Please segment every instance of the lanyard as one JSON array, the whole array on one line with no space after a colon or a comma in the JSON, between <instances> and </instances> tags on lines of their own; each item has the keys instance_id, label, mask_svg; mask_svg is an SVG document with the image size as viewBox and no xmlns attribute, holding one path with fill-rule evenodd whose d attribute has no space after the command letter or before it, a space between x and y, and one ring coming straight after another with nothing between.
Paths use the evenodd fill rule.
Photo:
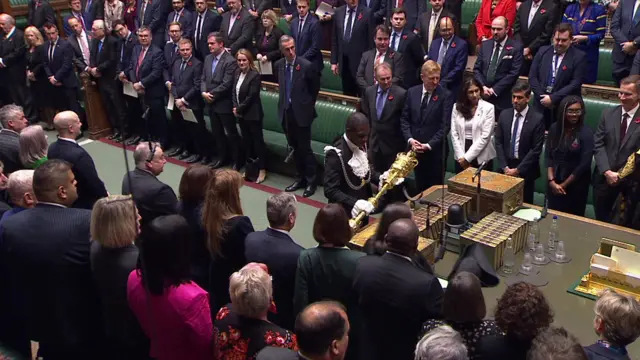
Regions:
<instances>
[{"instance_id":1,"label":"lanyard","mask_svg":"<svg viewBox=\"0 0 640 360\"><path fill-rule=\"evenodd\" d=\"M550 87L553 87L555 84L557 72L561 62L558 54L555 54L552 60L551 74Z\"/></svg>"}]
</instances>

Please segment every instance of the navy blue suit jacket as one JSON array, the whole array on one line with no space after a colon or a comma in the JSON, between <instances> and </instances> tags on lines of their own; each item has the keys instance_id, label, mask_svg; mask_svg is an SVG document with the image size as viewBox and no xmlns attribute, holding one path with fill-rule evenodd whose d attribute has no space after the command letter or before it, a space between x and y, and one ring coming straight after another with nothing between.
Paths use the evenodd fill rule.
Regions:
<instances>
[{"instance_id":1,"label":"navy blue suit jacket","mask_svg":"<svg viewBox=\"0 0 640 360\"><path fill-rule=\"evenodd\" d=\"M424 61L425 52L420 40L417 35L413 33L410 29L405 26L401 34L399 39L395 39L398 43L397 47L397 51L403 55L404 75L403 81L405 90L420 83L420 69Z\"/></svg>"},{"instance_id":2,"label":"navy blue suit jacket","mask_svg":"<svg viewBox=\"0 0 640 360\"><path fill-rule=\"evenodd\" d=\"M117 53L118 59L118 63L116 71L119 73L123 71L128 71L128 69L134 47L139 44L138 43L137 37L134 33L130 33L129 37L125 39L120 39L118 45Z\"/></svg>"},{"instance_id":3,"label":"navy blue suit jacket","mask_svg":"<svg viewBox=\"0 0 640 360\"><path fill-rule=\"evenodd\" d=\"M187 9L183 9L182 13L180 14L178 22L182 25L182 31L183 37L189 38L191 39L194 31L195 23L195 17L193 12ZM166 23L168 27L171 22L173 22L174 17L176 12L173 9L167 16ZM167 40L169 40L168 35L167 31Z\"/></svg>"},{"instance_id":4,"label":"navy blue suit jacket","mask_svg":"<svg viewBox=\"0 0 640 360\"><path fill-rule=\"evenodd\" d=\"M461 84L467 63L468 55L468 45L463 39L455 35L450 39L450 43L441 66L441 77L440 84L455 95ZM437 61L440 50L440 46L442 45L443 38L438 38L433 40L432 45L429 50L428 55L429 60Z\"/></svg>"},{"instance_id":5,"label":"navy blue suit jacket","mask_svg":"<svg viewBox=\"0 0 640 360\"><path fill-rule=\"evenodd\" d=\"M622 355L609 349L597 344L593 344L584 348L589 360L628 360L630 359L629 355Z\"/></svg>"},{"instance_id":6,"label":"navy blue suit jacket","mask_svg":"<svg viewBox=\"0 0 640 360\"><path fill-rule=\"evenodd\" d=\"M487 76L496 41L492 39L482 42L480 49L474 68L474 76L482 85L493 89L497 96L490 96L487 100L500 109L504 109L512 107L511 98L511 90L513 86L518 79L523 62L523 48L521 43L511 38L508 38L501 52L494 78L491 82L487 80Z\"/></svg>"},{"instance_id":7,"label":"navy blue suit jacket","mask_svg":"<svg viewBox=\"0 0 640 360\"><path fill-rule=\"evenodd\" d=\"M403 135L406 141L412 138L423 143L428 143L432 150L429 153L442 153L442 141L446 141L446 137L449 132L451 121L451 114L454 101L454 96L447 90L439 85L434 91L428 104L424 110L421 109L421 102L423 85L416 85L408 90L405 105L400 120Z\"/></svg>"},{"instance_id":8,"label":"navy blue suit jacket","mask_svg":"<svg viewBox=\"0 0 640 360\"><path fill-rule=\"evenodd\" d=\"M91 157L86 150L79 145L69 141L59 139L50 145L48 151L48 159L61 159L70 163L77 183L78 198L73 205L74 208L92 209L94 204L98 199L108 196L107 191L102 181L99 177L94 163Z\"/></svg>"},{"instance_id":9,"label":"navy blue suit jacket","mask_svg":"<svg viewBox=\"0 0 640 360\"><path fill-rule=\"evenodd\" d=\"M201 28L201 35L200 40L196 39L197 23L199 13L195 12L193 19L193 31L190 37L194 42L194 54L202 61L210 52L207 43L207 36L212 32L220 30L222 18L216 11L206 10L204 17L204 22Z\"/></svg>"},{"instance_id":10,"label":"navy blue suit jacket","mask_svg":"<svg viewBox=\"0 0 640 360\"><path fill-rule=\"evenodd\" d=\"M160 36L161 40L155 40L154 44L160 41L164 41L167 16L171 6L171 2L167 1L153 1L149 2L144 14L144 21L141 21L140 16L142 12L143 1L138 1L137 6L137 13L136 24L139 28L143 24L150 28L154 39L158 36Z\"/></svg>"},{"instance_id":11,"label":"navy blue suit jacket","mask_svg":"<svg viewBox=\"0 0 640 360\"><path fill-rule=\"evenodd\" d=\"M294 15L294 17L297 13L297 2L296 0L292 0L290 5L288 0L279 0L280 4L281 14L282 16L287 15Z\"/></svg>"},{"instance_id":12,"label":"navy blue suit jacket","mask_svg":"<svg viewBox=\"0 0 640 360\"><path fill-rule=\"evenodd\" d=\"M192 56L185 66L185 70L181 72L180 69L182 62L181 58L174 62L171 80L172 84L171 92L175 99L183 98L187 101L189 109L202 109L203 105L203 100L199 90L200 90L201 86L202 62L196 58Z\"/></svg>"},{"instance_id":13,"label":"navy blue suit jacket","mask_svg":"<svg viewBox=\"0 0 640 360\"><path fill-rule=\"evenodd\" d=\"M299 24L300 20L298 16L293 19L290 26L290 30L291 36L295 39L296 49L296 55L306 59L312 63L316 67L319 72L321 72L324 66L322 52L321 54L322 32L320 26L320 22L314 14L307 14L301 34L299 34Z\"/></svg>"},{"instance_id":14,"label":"navy blue suit jacket","mask_svg":"<svg viewBox=\"0 0 640 360\"><path fill-rule=\"evenodd\" d=\"M56 44L52 59L49 60L50 41L47 41L44 45L44 51L46 52L45 59L45 70L47 77L54 76L57 81L61 82L64 87L78 87L78 80L73 70L74 63L73 65L74 52L72 47L66 40L59 38Z\"/></svg>"},{"instance_id":15,"label":"navy blue suit jacket","mask_svg":"<svg viewBox=\"0 0 640 360\"><path fill-rule=\"evenodd\" d=\"M291 98L291 105L296 122L300 126L311 126L312 122L317 116L315 105L320 87L320 74L314 69L309 61L301 57L296 57L293 66ZM285 90L286 78L286 59L282 58L275 63L274 73L278 79L279 87L278 118L283 122L286 109L286 94Z\"/></svg>"},{"instance_id":16,"label":"navy blue suit jacket","mask_svg":"<svg viewBox=\"0 0 640 360\"><path fill-rule=\"evenodd\" d=\"M254 262L266 264L273 279L273 297L277 307L277 314L270 313L270 319L278 325L285 328L293 328L295 317L293 306L293 299L296 273L299 255L303 248L299 245L287 234L278 231L268 227L265 231L259 231L248 234L245 240L245 254L247 262Z\"/></svg>"},{"instance_id":17,"label":"navy blue suit jacket","mask_svg":"<svg viewBox=\"0 0 640 360\"><path fill-rule=\"evenodd\" d=\"M634 54L627 54L622 51L621 43L632 41L638 46L640 46L640 24L634 24L633 20L635 0L621 0L613 15L610 25L610 32L615 41L614 42L612 54L613 68L613 73L620 73L630 69L633 61Z\"/></svg>"},{"instance_id":18,"label":"navy blue suit jacket","mask_svg":"<svg viewBox=\"0 0 640 360\"><path fill-rule=\"evenodd\" d=\"M72 29L68 23L68 20L72 18L77 18L77 16L76 16L72 14L65 16L63 19L63 29L66 37L68 37L73 34L73 33ZM92 25L93 24L89 22L90 16L84 12L78 15L81 16L84 21L85 25L85 27L89 27L84 31L90 31Z\"/></svg>"},{"instance_id":19,"label":"navy blue suit jacket","mask_svg":"<svg viewBox=\"0 0 640 360\"><path fill-rule=\"evenodd\" d=\"M550 95L553 105L557 106L562 99L568 95L581 95L581 88L587 63L583 52L572 47L570 47L566 53L557 71L555 83ZM529 83L534 95L534 105L541 106L539 102L540 96L547 94L546 88L550 80L550 72L554 55L554 47L550 45L541 48L534 58L529 75Z\"/></svg>"},{"instance_id":20,"label":"navy blue suit jacket","mask_svg":"<svg viewBox=\"0 0 640 360\"><path fill-rule=\"evenodd\" d=\"M163 81L163 70L165 66L164 57L162 51L153 45L150 45L139 69L138 75L136 72L137 63L142 47L139 43L133 49L127 72L128 79L132 82L141 82L145 89L144 98L149 99L157 97L164 97L165 89Z\"/></svg>"},{"instance_id":21,"label":"navy blue suit jacket","mask_svg":"<svg viewBox=\"0 0 640 360\"><path fill-rule=\"evenodd\" d=\"M164 59L165 65L163 72L163 77L164 81L171 81L171 77L174 63L176 59L182 59L177 50L177 43L174 49L174 44L171 40L165 44L163 52Z\"/></svg>"}]
</instances>

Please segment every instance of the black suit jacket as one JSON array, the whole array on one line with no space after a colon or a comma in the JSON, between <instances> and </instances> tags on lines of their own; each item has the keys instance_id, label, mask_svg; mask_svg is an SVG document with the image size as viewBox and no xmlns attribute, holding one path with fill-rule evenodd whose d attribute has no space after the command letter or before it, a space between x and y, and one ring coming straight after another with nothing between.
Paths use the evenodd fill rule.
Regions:
<instances>
[{"instance_id":1,"label":"black suit jacket","mask_svg":"<svg viewBox=\"0 0 640 360\"><path fill-rule=\"evenodd\" d=\"M293 64L293 68L291 96L291 106L295 119L299 126L310 126L313 121L317 116L315 105L320 88L320 75L308 60L297 56ZM286 93L285 88L286 80L285 76L286 68L286 59L282 57L275 65L275 73L277 77L279 86L278 118L283 122L286 109Z\"/></svg>"},{"instance_id":2,"label":"black suit jacket","mask_svg":"<svg viewBox=\"0 0 640 360\"><path fill-rule=\"evenodd\" d=\"M612 350L599 345L597 343L589 346L584 347L585 351L588 356L589 360L630 360L629 355L622 355ZM269 360L266 357L265 360Z\"/></svg>"},{"instance_id":3,"label":"black suit jacket","mask_svg":"<svg viewBox=\"0 0 640 360\"><path fill-rule=\"evenodd\" d=\"M204 20L201 29L200 38L197 38L197 29L199 13L197 12L194 13L193 21L194 25L193 29L193 33L191 37L194 41L194 54L202 61L210 53L207 42L207 36L212 32L218 31L220 29L222 18L216 11L207 10L204 14Z\"/></svg>"},{"instance_id":4,"label":"black suit jacket","mask_svg":"<svg viewBox=\"0 0 640 360\"><path fill-rule=\"evenodd\" d=\"M85 60L83 56L79 40L77 34L73 33L66 39L71 46L73 50L73 63L76 70L79 73L83 72L88 65ZM46 43L44 48L45 52L48 51L48 47ZM90 47L90 42L88 39L88 33L87 36L87 43Z\"/></svg>"},{"instance_id":5,"label":"black suit jacket","mask_svg":"<svg viewBox=\"0 0 640 360\"><path fill-rule=\"evenodd\" d=\"M363 358L374 360L391 359L405 360L413 359L415 345L421 330L422 323L429 319L440 318L442 314L441 310L443 291L438 279L411 261L393 253L387 253L381 256L366 256L358 260L353 285L363 322L363 344Z\"/></svg>"},{"instance_id":6,"label":"black suit jacket","mask_svg":"<svg viewBox=\"0 0 640 360\"><path fill-rule=\"evenodd\" d=\"M640 26L633 22L635 1L629 0L621 0L618 5L611 20L610 27L611 34L615 41L613 46L612 57L614 74L623 72L631 67L634 55L624 53L620 44L629 41L635 42L636 46L640 45Z\"/></svg>"},{"instance_id":7,"label":"black suit jacket","mask_svg":"<svg viewBox=\"0 0 640 360\"><path fill-rule=\"evenodd\" d=\"M148 99L164 97L165 91L165 87L163 81L163 70L165 66L164 57L162 51L154 45L150 45L137 73L136 69L139 56L143 47L139 44L134 47L126 74L131 82L141 82L145 89L144 98Z\"/></svg>"},{"instance_id":8,"label":"black suit jacket","mask_svg":"<svg viewBox=\"0 0 640 360\"><path fill-rule=\"evenodd\" d=\"M177 42L175 45L172 41L168 41L165 45L163 50L163 54L165 63L165 66L163 70L163 76L164 82L171 81L172 74L174 62L181 59L178 49Z\"/></svg>"},{"instance_id":9,"label":"black suit jacket","mask_svg":"<svg viewBox=\"0 0 640 360\"><path fill-rule=\"evenodd\" d=\"M4 81L9 81L13 83L17 86L22 85L26 83L26 73L24 70L26 66L26 60L25 56L26 48L24 40L24 32L15 27L13 33L8 37L3 36L0 41L0 56L5 66L4 68L0 68L0 79Z\"/></svg>"},{"instance_id":10,"label":"black suit jacket","mask_svg":"<svg viewBox=\"0 0 640 360\"><path fill-rule=\"evenodd\" d=\"M36 9L36 0L30 0L28 4L28 24L42 30L44 24L47 23L56 24L56 20L55 13L48 1L41 1L40 6Z\"/></svg>"},{"instance_id":11,"label":"black suit jacket","mask_svg":"<svg viewBox=\"0 0 640 360\"><path fill-rule=\"evenodd\" d=\"M416 26L418 18L420 15L427 11L427 2L420 0L404 0L402 6L406 11L406 27L413 30ZM386 2L385 7L387 23L389 23L392 16L392 12L395 7L396 0L382 0Z\"/></svg>"},{"instance_id":12,"label":"black suit jacket","mask_svg":"<svg viewBox=\"0 0 640 360\"><path fill-rule=\"evenodd\" d=\"M271 32L266 38L266 44L265 41L265 33L263 29L259 30L255 37L256 54L260 54L264 56L267 56L268 60L274 63L282 57L282 53L279 47L279 42L280 38L284 35L283 31L277 27L274 27ZM298 51L297 44L296 42L296 51Z\"/></svg>"},{"instance_id":13,"label":"black suit jacket","mask_svg":"<svg viewBox=\"0 0 640 360\"><path fill-rule=\"evenodd\" d=\"M90 231L91 211L84 209L70 209L54 205L39 203L36 207L13 215L5 220L2 227L2 261L9 274L10 289L6 294L11 294L23 305L14 310L28 327L30 338L62 348L78 350L95 347L102 336L100 309L91 274L89 254L90 246Z\"/></svg>"},{"instance_id":14,"label":"black suit jacket","mask_svg":"<svg viewBox=\"0 0 640 360\"><path fill-rule=\"evenodd\" d=\"M240 10L231 30L230 28L231 12L229 11L222 14L222 22L220 30L223 36L225 47L230 49L231 54L235 56L236 52L240 49L245 48L251 51L253 44L253 39L255 22L254 19L244 7Z\"/></svg>"},{"instance_id":15,"label":"black suit jacket","mask_svg":"<svg viewBox=\"0 0 640 360\"><path fill-rule=\"evenodd\" d=\"M295 283L295 279L299 255L303 248L295 242L289 235L268 227L265 231L259 231L248 234L245 240L245 253L247 262L252 262L263 263L267 265L273 280L273 296L277 310L277 314L270 313L270 319L278 325L284 328L293 329L295 320L295 316L293 308L293 300Z\"/></svg>"},{"instance_id":16,"label":"black suit jacket","mask_svg":"<svg viewBox=\"0 0 640 360\"><path fill-rule=\"evenodd\" d=\"M119 39L118 44L117 53L118 57L117 72L119 73L127 70L129 66L134 47L138 44L137 36L131 32L128 37L124 39Z\"/></svg>"},{"instance_id":17,"label":"black suit jacket","mask_svg":"<svg viewBox=\"0 0 640 360\"><path fill-rule=\"evenodd\" d=\"M320 73L324 67L323 56L321 52L321 48L323 40L323 33L318 18L312 14L308 14L303 25L302 32L299 31L299 16L295 16L291 23L290 28L291 36L295 39L296 49L296 55L305 58L315 65Z\"/></svg>"},{"instance_id":18,"label":"black suit jacket","mask_svg":"<svg viewBox=\"0 0 640 360\"><path fill-rule=\"evenodd\" d=\"M192 56L186 64L184 71L180 71L182 64L182 59L180 58L174 62L171 80L172 84L171 91L174 99L184 98L187 102L190 109L203 109L203 100L199 91L201 86L202 62L196 58Z\"/></svg>"},{"instance_id":19,"label":"black suit jacket","mask_svg":"<svg viewBox=\"0 0 640 360\"><path fill-rule=\"evenodd\" d=\"M640 119L640 113L636 113L635 118L630 120L624 139L620 139L620 131L622 116L622 106L618 106L604 110L594 136L594 158L597 166L596 173L601 177L608 169L616 172L620 170L625 164L629 156L640 148Z\"/></svg>"},{"instance_id":20,"label":"black suit jacket","mask_svg":"<svg viewBox=\"0 0 640 360\"><path fill-rule=\"evenodd\" d=\"M442 141L446 141L446 137L449 132L451 124L451 114L454 101L453 95L441 86L438 86L433 93L429 102L425 109L421 109L421 102L423 85L418 85L411 88L407 91L407 97L400 121L403 134L406 142L411 138L424 143L428 143L432 149L429 153L442 154Z\"/></svg>"},{"instance_id":21,"label":"black suit jacket","mask_svg":"<svg viewBox=\"0 0 640 360\"><path fill-rule=\"evenodd\" d=\"M587 67L587 63L583 52L571 46L565 54L557 71L555 83L550 95L553 105L557 106L562 99L568 95L581 95L581 88L585 71ZM539 100L541 95L547 94L546 89L550 79L550 71L554 55L554 51L553 46L544 46L535 56L529 74L529 82L533 92L534 102L536 106L541 107Z\"/></svg>"},{"instance_id":22,"label":"black suit jacket","mask_svg":"<svg viewBox=\"0 0 640 360\"><path fill-rule=\"evenodd\" d=\"M407 91L398 86L392 85L388 92L380 118L378 118L376 106L379 86L375 85L367 88L364 93L360 104L361 108L361 112L365 114L369 120L371 125L370 144L370 149L375 152L379 151L386 155L394 155L407 149L407 143L402 133L400 119L406 101Z\"/></svg>"},{"instance_id":23,"label":"black suit jacket","mask_svg":"<svg viewBox=\"0 0 640 360\"><path fill-rule=\"evenodd\" d=\"M482 86L486 86L493 89L497 96L490 96L487 100L501 110L512 107L511 96L511 90L513 86L518 79L523 62L523 49L521 43L508 37L503 48L500 49L498 63L494 78L490 82L487 78L488 72L495 46L495 40L492 39L482 42L476 62L474 66L474 77L479 81Z\"/></svg>"},{"instance_id":24,"label":"black suit jacket","mask_svg":"<svg viewBox=\"0 0 640 360\"><path fill-rule=\"evenodd\" d=\"M51 44L48 40L44 45L44 49L46 53L45 60L45 71L48 76L52 76L65 87L69 88L78 87L78 80L74 71L74 63L73 65L74 52L70 44L66 40L59 38L55 46L52 59L49 59L49 53Z\"/></svg>"},{"instance_id":25,"label":"black suit jacket","mask_svg":"<svg viewBox=\"0 0 640 360\"><path fill-rule=\"evenodd\" d=\"M214 95L214 100L210 105L213 111L222 114L231 114L233 106L232 96L234 77L235 72L238 67L235 59L229 52L223 51L219 59L214 72L212 74L212 67L214 56L211 54L207 55L204 61L201 83L201 92L208 92Z\"/></svg>"},{"instance_id":26,"label":"black suit jacket","mask_svg":"<svg viewBox=\"0 0 640 360\"><path fill-rule=\"evenodd\" d=\"M428 52L430 46L429 41L430 22L432 15L432 11L431 6L427 11L421 14L416 25L416 28L418 32L418 36L420 37L425 54ZM449 17L455 20L455 16L445 8L443 8L439 15L438 20L436 24L432 41L440 37L439 30L440 19L444 17Z\"/></svg>"},{"instance_id":27,"label":"black suit jacket","mask_svg":"<svg viewBox=\"0 0 640 360\"><path fill-rule=\"evenodd\" d=\"M100 198L108 196L105 186L99 177L93 161L91 157L86 150L76 143L60 139L50 145L48 151L48 159L61 159L70 163L77 182L77 186L78 198L72 207L79 208L92 209L95 202Z\"/></svg>"},{"instance_id":28,"label":"black suit jacket","mask_svg":"<svg viewBox=\"0 0 640 360\"><path fill-rule=\"evenodd\" d=\"M528 178L537 179L540 175L540 170L539 161L545 137L545 126L544 117L530 106L523 123L518 147L519 158L520 162L517 168L522 178ZM495 132L495 145L499 168L503 169L507 166L507 162L510 158L512 129L514 125L514 109L509 109L501 112Z\"/></svg>"},{"instance_id":29,"label":"black suit jacket","mask_svg":"<svg viewBox=\"0 0 640 360\"><path fill-rule=\"evenodd\" d=\"M100 81L107 80L111 81L115 79L119 53L118 52L118 40L111 36L106 36L103 40L101 49L100 50L98 38L91 41L90 56L90 67L96 67L101 74Z\"/></svg>"},{"instance_id":30,"label":"black suit jacket","mask_svg":"<svg viewBox=\"0 0 640 360\"><path fill-rule=\"evenodd\" d=\"M19 157L19 135L17 132L6 129L2 129L0 132L0 159L4 165L4 173L8 175L13 172L24 168Z\"/></svg>"},{"instance_id":31,"label":"black suit jacket","mask_svg":"<svg viewBox=\"0 0 640 360\"><path fill-rule=\"evenodd\" d=\"M350 41L348 43L344 41L344 29L348 21L347 14L347 4L336 9L333 18L333 25L331 49L331 64L338 64L341 76L347 68L352 75L356 75L362 54L368 50L373 48L373 41L375 26L372 11L360 2L353 15L353 23ZM349 61L347 64L342 63L346 55Z\"/></svg>"},{"instance_id":32,"label":"black suit jacket","mask_svg":"<svg viewBox=\"0 0 640 360\"><path fill-rule=\"evenodd\" d=\"M366 91L366 88L374 84L375 80L374 75L374 67L375 59L377 52L375 48L362 54L357 71L356 82L362 92ZM402 54L394 52L394 51L388 48L383 61L391 66L393 77L393 84L403 86L404 72L405 69Z\"/></svg>"},{"instance_id":33,"label":"black suit jacket","mask_svg":"<svg viewBox=\"0 0 640 360\"><path fill-rule=\"evenodd\" d=\"M407 89L420 83L420 69L424 61L425 52L421 44L419 37L411 31L405 26L400 36L400 39L397 39L398 43L397 52L403 55L404 74L403 77L403 87Z\"/></svg>"},{"instance_id":34,"label":"black suit jacket","mask_svg":"<svg viewBox=\"0 0 640 360\"><path fill-rule=\"evenodd\" d=\"M255 70L249 70L241 85L238 94L236 91L236 86L238 82L240 74L240 69L237 69L234 75L234 79L232 89L232 95L233 107L235 108L239 118L251 121L262 121L263 117L263 112L260 95L261 85L260 74Z\"/></svg>"},{"instance_id":35,"label":"black suit jacket","mask_svg":"<svg viewBox=\"0 0 640 360\"><path fill-rule=\"evenodd\" d=\"M175 194L172 188L168 185L163 183L154 175L147 171L136 168L124 176L122 184L122 194L127 195L131 194L141 216L141 224L147 224L158 216L176 214L178 210L178 202Z\"/></svg>"},{"instance_id":36,"label":"black suit jacket","mask_svg":"<svg viewBox=\"0 0 640 360\"><path fill-rule=\"evenodd\" d=\"M523 44L524 47L530 49L534 56L541 46L548 45L553 34L553 30L559 19L558 10L553 0L542 0L537 12L532 19L531 26L528 26L528 20L533 0L525 0L517 11L515 22L513 28L514 37Z\"/></svg>"}]
</instances>

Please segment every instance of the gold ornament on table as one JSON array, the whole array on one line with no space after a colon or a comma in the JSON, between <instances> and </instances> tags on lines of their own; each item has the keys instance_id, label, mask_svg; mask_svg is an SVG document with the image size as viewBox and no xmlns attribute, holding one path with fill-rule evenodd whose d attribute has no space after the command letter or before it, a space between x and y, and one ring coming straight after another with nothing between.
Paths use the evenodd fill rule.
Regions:
<instances>
[{"instance_id":1,"label":"gold ornament on table","mask_svg":"<svg viewBox=\"0 0 640 360\"><path fill-rule=\"evenodd\" d=\"M367 200L374 208L377 207L381 198L386 192L395 187L398 180L406 178L418 164L417 155L413 150L406 153L399 153L391 167L388 171L388 176L383 181L377 194ZM366 211L362 211L349 221L350 226L353 231L357 230L360 226L362 222L367 215Z\"/></svg>"}]
</instances>

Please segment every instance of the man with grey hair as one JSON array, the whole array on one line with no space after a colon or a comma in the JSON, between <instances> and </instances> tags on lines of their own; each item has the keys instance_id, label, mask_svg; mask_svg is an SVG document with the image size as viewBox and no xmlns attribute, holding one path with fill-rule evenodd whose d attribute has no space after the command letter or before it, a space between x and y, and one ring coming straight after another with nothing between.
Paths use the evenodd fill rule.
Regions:
<instances>
[{"instance_id":1,"label":"man with grey hair","mask_svg":"<svg viewBox=\"0 0 640 360\"><path fill-rule=\"evenodd\" d=\"M170 186L160 181L157 177L163 170L166 161L163 150L159 144L155 142L141 142L136 147L134 154L134 159L136 168L125 175L122 184L122 195L132 195L141 217L141 226L149 223L158 216L177 214L178 202L174 191Z\"/></svg>"},{"instance_id":2,"label":"man with grey hair","mask_svg":"<svg viewBox=\"0 0 640 360\"><path fill-rule=\"evenodd\" d=\"M273 278L274 300L278 307L277 314L269 314L270 320L282 327L289 329L293 328L295 317L293 306L293 298L296 272L299 254L304 249L295 242L289 233L295 224L297 215L297 200L293 194L283 192L271 196L267 201L267 217L270 225L265 231L258 231L248 234L245 240L245 255L248 262L263 263L267 265Z\"/></svg>"},{"instance_id":3,"label":"man with grey hair","mask_svg":"<svg viewBox=\"0 0 640 360\"><path fill-rule=\"evenodd\" d=\"M2 126L2 130L0 130L0 159L4 164L4 170L7 175L24 167L19 158L19 133L29 125L22 108L18 105L10 104L0 108L0 123Z\"/></svg>"},{"instance_id":4,"label":"man with grey hair","mask_svg":"<svg viewBox=\"0 0 640 360\"><path fill-rule=\"evenodd\" d=\"M468 360L468 352L459 333L448 326L440 326L427 333L418 343L415 350L415 356L414 360Z\"/></svg>"},{"instance_id":5,"label":"man with grey hair","mask_svg":"<svg viewBox=\"0 0 640 360\"><path fill-rule=\"evenodd\" d=\"M17 170L8 176L7 191L11 202L14 206L13 208L5 212L0 220L0 226L5 220L5 219L24 210L34 207L37 201L34 193L32 184L33 178L34 170Z\"/></svg>"}]
</instances>

